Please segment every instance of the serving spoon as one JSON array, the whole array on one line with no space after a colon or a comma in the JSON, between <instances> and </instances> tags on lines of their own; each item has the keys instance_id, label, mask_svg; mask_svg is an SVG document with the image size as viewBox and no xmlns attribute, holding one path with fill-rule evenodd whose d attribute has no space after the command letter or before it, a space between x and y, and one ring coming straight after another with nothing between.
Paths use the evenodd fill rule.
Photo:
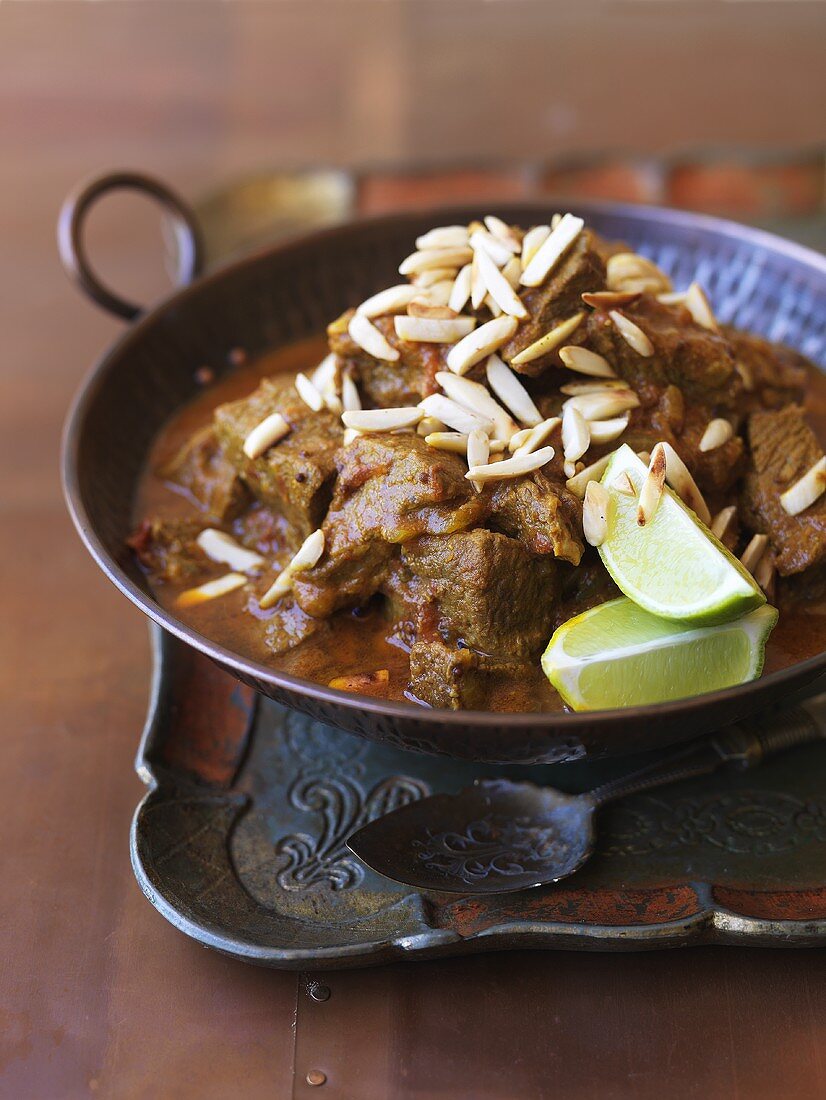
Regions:
<instances>
[{"instance_id":1,"label":"serving spoon","mask_svg":"<svg viewBox=\"0 0 826 1100\"><path fill-rule=\"evenodd\" d=\"M525 781L482 778L457 793L432 795L384 815L355 831L346 842L351 851L368 866L391 880L425 891L494 894L519 891L560 881L574 873L590 858L596 842L596 812L609 802L660 786L711 773L726 764L742 769L754 767L768 756L826 737L826 697L825 693L761 721L730 727L689 744L634 772L608 782L588 792L573 795Z\"/></svg>"}]
</instances>

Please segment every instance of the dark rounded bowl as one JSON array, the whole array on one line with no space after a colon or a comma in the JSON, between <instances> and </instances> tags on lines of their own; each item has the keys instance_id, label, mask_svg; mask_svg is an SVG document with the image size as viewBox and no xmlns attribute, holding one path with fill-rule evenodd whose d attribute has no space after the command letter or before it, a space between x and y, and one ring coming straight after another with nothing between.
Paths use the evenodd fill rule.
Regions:
<instances>
[{"instance_id":1,"label":"dark rounded bowl","mask_svg":"<svg viewBox=\"0 0 826 1100\"><path fill-rule=\"evenodd\" d=\"M242 346L252 357L323 330L329 320L395 279L398 261L411 250L414 237L434 225L469 220L487 211L469 207L378 217L324 230L244 257L175 292L139 318L100 360L85 380L68 416L63 453L64 488L72 517L90 553L113 583L155 622L267 697L369 739L412 750L492 763L552 762L637 751L692 737L762 709L809 682L826 668L826 653L736 688L660 705L587 713L500 713L439 710L350 694L294 677L234 653L176 619L156 602L124 542L133 524L132 505L150 445L166 421L198 391L194 369L207 364L220 376L229 370L229 351ZM797 347L823 367L826 363L826 260L812 252L765 233L715 219L667 210L578 202L571 207L607 238L620 238L661 265L681 287L696 277L707 287L719 318ZM546 221L554 210L547 202L499 204L496 213L521 225Z\"/></svg>"}]
</instances>

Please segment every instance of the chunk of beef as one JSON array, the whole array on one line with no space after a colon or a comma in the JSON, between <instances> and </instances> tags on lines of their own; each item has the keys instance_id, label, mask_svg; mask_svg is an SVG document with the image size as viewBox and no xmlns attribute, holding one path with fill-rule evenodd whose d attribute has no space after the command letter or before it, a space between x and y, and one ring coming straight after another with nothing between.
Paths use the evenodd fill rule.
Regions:
<instances>
[{"instance_id":1,"label":"chunk of beef","mask_svg":"<svg viewBox=\"0 0 826 1100\"><path fill-rule=\"evenodd\" d=\"M793 403L802 402L807 384L808 362L804 357L792 349L776 344L756 335L741 332L731 327L725 327L724 332L732 346L736 361L741 365L747 380L746 386L745 403L750 409L779 409Z\"/></svg>"},{"instance_id":2,"label":"chunk of beef","mask_svg":"<svg viewBox=\"0 0 826 1100\"><path fill-rule=\"evenodd\" d=\"M294 585L297 598L302 607L311 614L324 616L337 608L364 601L382 586L397 545L423 534L443 534L457 531L481 520L486 505L465 478L466 466L458 455L432 449L417 434L380 434L360 437L339 452L337 459L339 475L330 509L322 527L325 533L325 553L316 567L299 575Z\"/></svg>"},{"instance_id":3,"label":"chunk of beef","mask_svg":"<svg viewBox=\"0 0 826 1100\"><path fill-rule=\"evenodd\" d=\"M263 623L263 641L274 656L281 655L294 648L309 637L316 636L321 632L329 632L331 628L327 621L309 616L293 599L288 598L280 601Z\"/></svg>"},{"instance_id":4,"label":"chunk of beef","mask_svg":"<svg viewBox=\"0 0 826 1100\"><path fill-rule=\"evenodd\" d=\"M633 410L629 427L621 439L637 451L651 451L656 442L665 441L672 445L688 467L702 492L712 495L726 494L744 472L746 460L743 439L737 434L713 451L700 451L700 443L714 412L701 405L685 401L678 387L670 385L660 392L647 387L646 399L656 398L655 402Z\"/></svg>"},{"instance_id":5,"label":"chunk of beef","mask_svg":"<svg viewBox=\"0 0 826 1100\"><path fill-rule=\"evenodd\" d=\"M355 311L350 310L328 329L330 347L351 370L368 405L379 407L403 407L418 404L422 399L439 390L434 378L437 372L446 369L446 357L449 347L430 343L402 341L396 335L393 316L373 318L373 323L400 354L400 360L392 362L376 359L354 342L347 331L347 324Z\"/></svg>"},{"instance_id":6,"label":"chunk of beef","mask_svg":"<svg viewBox=\"0 0 826 1100\"><path fill-rule=\"evenodd\" d=\"M627 380L640 395L644 404L650 403L652 386L657 394L672 384L680 388L689 404L698 402L714 410L734 409L742 397L742 381L736 369L733 351L726 337L695 323L686 309L666 307L649 295L643 295L620 311L647 335L654 347L653 356L642 356L627 343L606 311L596 308L587 317L588 346L609 360L618 375Z\"/></svg>"},{"instance_id":7,"label":"chunk of beef","mask_svg":"<svg viewBox=\"0 0 826 1100\"><path fill-rule=\"evenodd\" d=\"M514 336L504 347L500 354L509 364L513 358L557 324L585 308L581 298L582 293L605 289L605 263L596 248L592 234L584 231L548 279L536 288L522 289L521 296L530 316L521 323ZM560 366L559 353L555 351L513 369L529 377L539 375L552 366ZM565 344L577 344L584 338L585 326L577 330Z\"/></svg>"},{"instance_id":8,"label":"chunk of beef","mask_svg":"<svg viewBox=\"0 0 826 1100\"><path fill-rule=\"evenodd\" d=\"M549 554L575 565L579 563L583 551L582 530L582 502L564 486L564 482L553 479L543 469L525 477L505 480L495 483L491 499L488 525L519 541L533 554Z\"/></svg>"},{"instance_id":9,"label":"chunk of beef","mask_svg":"<svg viewBox=\"0 0 826 1100\"><path fill-rule=\"evenodd\" d=\"M245 484L256 498L279 511L290 524L294 543L300 542L320 524L330 499L335 471L335 455L343 436L340 420L326 409L316 413L302 401L289 377L264 379L256 391L248 397L219 407L215 410L215 428L226 457L238 471ZM273 412L280 412L290 425L291 432L257 459L249 459L242 449L247 435L262 421Z\"/></svg>"},{"instance_id":10,"label":"chunk of beef","mask_svg":"<svg viewBox=\"0 0 826 1100\"><path fill-rule=\"evenodd\" d=\"M453 709L488 710L491 706L491 698L503 676L531 676L532 668L524 662L501 660L478 653L442 636L434 609L426 609L420 618L417 637L410 651L410 679L408 690L416 699L433 707Z\"/></svg>"},{"instance_id":11,"label":"chunk of beef","mask_svg":"<svg viewBox=\"0 0 826 1100\"><path fill-rule=\"evenodd\" d=\"M403 545L402 556L411 571L425 581L432 600L438 607L442 632L460 639L470 647L489 655L512 658L533 656L540 651L550 636L553 610L559 587L558 566L548 555L532 555L517 541L497 532L478 528L444 537L424 537Z\"/></svg>"},{"instance_id":12,"label":"chunk of beef","mask_svg":"<svg viewBox=\"0 0 826 1100\"><path fill-rule=\"evenodd\" d=\"M203 528L202 522L188 520L164 520L156 518L144 521L136 532L127 539L127 544L132 548L143 567L155 581L177 583L194 582L204 579L212 564L195 540Z\"/></svg>"},{"instance_id":13,"label":"chunk of beef","mask_svg":"<svg viewBox=\"0 0 826 1100\"><path fill-rule=\"evenodd\" d=\"M248 500L248 494L234 466L228 461L218 440L213 426L209 425L194 434L167 463L158 470L159 476L177 487L184 489L190 498L211 518L220 523L232 519L241 512Z\"/></svg>"},{"instance_id":14,"label":"chunk of beef","mask_svg":"<svg viewBox=\"0 0 826 1100\"><path fill-rule=\"evenodd\" d=\"M813 505L797 516L789 516L780 504L780 495L804 474L822 457L823 450L803 418L801 410L794 405L780 411L753 413L748 422L748 433L753 467L746 476L742 501L745 522L756 531L767 534L777 556L777 570L783 576L801 572L826 559L826 500L823 496Z\"/></svg>"}]
</instances>

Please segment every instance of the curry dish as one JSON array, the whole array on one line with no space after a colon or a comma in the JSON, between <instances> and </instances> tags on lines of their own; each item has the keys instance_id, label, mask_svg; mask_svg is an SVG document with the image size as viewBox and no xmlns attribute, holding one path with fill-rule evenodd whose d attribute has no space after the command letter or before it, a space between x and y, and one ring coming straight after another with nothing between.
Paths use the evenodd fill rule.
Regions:
<instances>
[{"instance_id":1,"label":"curry dish","mask_svg":"<svg viewBox=\"0 0 826 1100\"><path fill-rule=\"evenodd\" d=\"M628 444L647 463L658 444L667 443L682 460L683 481L671 485L747 568L782 614L767 649L767 671L789 665L824 650L826 619L820 612L826 554L826 461L814 430L823 429L826 388L822 376L794 351L719 324L698 284L677 291L653 262L598 237L570 214L524 231L491 217L469 226L442 227L422 236L399 270L405 279L334 320L325 337L284 348L249 364L236 352L234 368L178 414L157 440L139 492L132 547L159 602L195 629L237 653L325 685L437 707L511 711L559 710L563 704L540 670L539 657L558 625L619 594L583 527L583 500L618 446Z\"/></svg>"}]
</instances>

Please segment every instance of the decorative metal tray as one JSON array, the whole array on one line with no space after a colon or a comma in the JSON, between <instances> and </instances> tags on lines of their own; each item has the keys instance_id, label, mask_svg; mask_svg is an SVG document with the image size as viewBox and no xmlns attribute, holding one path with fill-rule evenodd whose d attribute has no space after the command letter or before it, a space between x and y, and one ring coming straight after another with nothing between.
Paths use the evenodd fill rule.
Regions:
<instances>
[{"instance_id":1,"label":"decorative metal tray","mask_svg":"<svg viewBox=\"0 0 826 1100\"><path fill-rule=\"evenodd\" d=\"M150 709L136 768L150 789L136 811L131 838L132 865L145 895L168 920L199 942L241 959L281 968L347 967L503 948L546 948L623 950L710 943L804 946L826 943L826 743L798 749L746 774L728 773L669 787L655 796L637 796L602 812L599 847L590 864L565 884L497 897L464 899L454 894L421 894L380 877L359 863L344 845L348 834L365 821L430 792L457 790L479 775L509 775L580 791L628 769L645 758L579 765L501 768L463 763L379 746L321 724L255 694L194 651L153 626L154 676Z\"/></svg>"}]
</instances>

